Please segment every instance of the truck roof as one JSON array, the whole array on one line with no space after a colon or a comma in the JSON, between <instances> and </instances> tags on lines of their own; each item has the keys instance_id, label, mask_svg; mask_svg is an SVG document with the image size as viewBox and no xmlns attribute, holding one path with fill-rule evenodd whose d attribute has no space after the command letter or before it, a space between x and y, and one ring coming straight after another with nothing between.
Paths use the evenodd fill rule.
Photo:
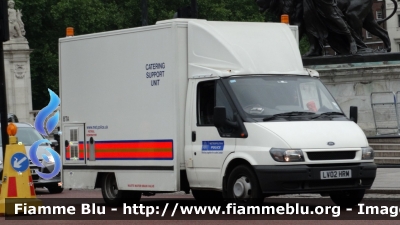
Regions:
<instances>
[{"instance_id":1,"label":"truck roof","mask_svg":"<svg viewBox=\"0 0 400 225\"><path fill-rule=\"evenodd\" d=\"M310 75L305 69L304 70L298 43L289 25L281 23L261 22L241 22L219 21L210 21L198 19L171 19L157 22L156 25L106 32L95 34L83 35L71 38L61 38L60 42L70 41L82 39L113 35L157 29L157 27L187 27L188 69L188 74L189 78L203 77L219 77L239 75L270 74L281 75Z\"/></svg>"},{"instance_id":2,"label":"truck roof","mask_svg":"<svg viewBox=\"0 0 400 225\"><path fill-rule=\"evenodd\" d=\"M157 22L157 25L177 23L182 24L187 23L189 32L188 36L189 56L189 74L201 76L213 75L220 76L227 76L249 74L284 74L309 75L304 69L297 41L291 30L287 24L280 23L250 22L213 21L189 19L174 19Z\"/></svg>"}]
</instances>

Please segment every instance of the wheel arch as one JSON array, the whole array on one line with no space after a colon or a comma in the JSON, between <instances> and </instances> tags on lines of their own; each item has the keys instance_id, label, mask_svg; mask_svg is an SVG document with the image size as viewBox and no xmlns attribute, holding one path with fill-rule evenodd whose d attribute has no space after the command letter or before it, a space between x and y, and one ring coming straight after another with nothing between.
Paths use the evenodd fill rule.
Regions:
<instances>
[{"instance_id":1,"label":"wheel arch","mask_svg":"<svg viewBox=\"0 0 400 225\"><path fill-rule=\"evenodd\" d=\"M227 187L226 189L228 177L231 171L236 167L240 165L245 165L249 166L254 172L252 165L256 164L255 160L250 157L249 155L245 154L235 154L235 153L228 156L223 165L221 173L222 189L223 193L225 194L227 189Z\"/></svg>"},{"instance_id":2,"label":"wheel arch","mask_svg":"<svg viewBox=\"0 0 400 225\"><path fill-rule=\"evenodd\" d=\"M101 188L102 184L102 182L104 178L109 172L98 172L96 177L95 184L94 188Z\"/></svg>"}]
</instances>

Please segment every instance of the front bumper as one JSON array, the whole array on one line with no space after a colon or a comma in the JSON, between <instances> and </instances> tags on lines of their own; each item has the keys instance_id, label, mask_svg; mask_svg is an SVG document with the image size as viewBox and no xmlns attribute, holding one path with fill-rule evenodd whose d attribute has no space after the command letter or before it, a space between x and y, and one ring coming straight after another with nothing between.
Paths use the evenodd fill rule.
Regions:
<instances>
[{"instance_id":1,"label":"front bumper","mask_svg":"<svg viewBox=\"0 0 400 225\"><path fill-rule=\"evenodd\" d=\"M321 193L340 190L365 189L370 189L376 176L377 167L375 163L359 163L355 164L332 164L326 165L322 164L316 165L297 165L275 166L253 166L258 178L262 190L264 194L283 194L306 193ZM352 178L321 180L320 175L320 171L339 170L347 170L351 170Z\"/></svg>"},{"instance_id":2,"label":"front bumper","mask_svg":"<svg viewBox=\"0 0 400 225\"><path fill-rule=\"evenodd\" d=\"M61 178L59 177L55 177L53 178L48 180L40 178L36 180L33 180L34 186L36 188L46 187L51 186L59 186L57 185L61 182Z\"/></svg>"},{"instance_id":3,"label":"front bumper","mask_svg":"<svg viewBox=\"0 0 400 225\"><path fill-rule=\"evenodd\" d=\"M36 169L44 173L49 173L54 169L52 165L49 165L43 168L39 168L31 165L30 170L31 168L31 172L32 178L35 188L38 188L52 186L58 186L58 185L61 181L61 174L59 174L51 179L48 180L46 179L41 178L35 171Z\"/></svg>"}]
</instances>

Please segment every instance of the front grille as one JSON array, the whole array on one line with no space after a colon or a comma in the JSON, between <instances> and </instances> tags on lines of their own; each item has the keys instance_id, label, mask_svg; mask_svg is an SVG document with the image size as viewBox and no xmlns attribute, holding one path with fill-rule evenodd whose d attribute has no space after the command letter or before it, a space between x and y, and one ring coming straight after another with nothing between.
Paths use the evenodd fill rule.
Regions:
<instances>
[{"instance_id":1,"label":"front grille","mask_svg":"<svg viewBox=\"0 0 400 225\"><path fill-rule=\"evenodd\" d=\"M32 179L34 182L39 180L39 176L37 174L33 174L32 177Z\"/></svg>"},{"instance_id":2,"label":"front grille","mask_svg":"<svg viewBox=\"0 0 400 225\"><path fill-rule=\"evenodd\" d=\"M360 164L358 163L337 163L333 164L310 164L306 166L311 167L341 167L346 166L344 167L360 166Z\"/></svg>"},{"instance_id":3,"label":"front grille","mask_svg":"<svg viewBox=\"0 0 400 225\"><path fill-rule=\"evenodd\" d=\"M356 154L356 151L335 151L333 152L308 152L307 154L309 159L312 160L337 160L354 159Z\"/></svg>"},{"instance_id":4,"label":"front grille","mask_svg":"<svg viewBox=\"0 0 400 225\"><path fill-rule=\"evenodd\" d=\"M38 167L34 164L33 164L31 160L29 160L30 162L30 166L29 168L31 172L32 180L35 182L39 180L40 178L38 174L37 174L35 170L40 170L38 171L42 172L42 169ZM38 160L40 161L38 162L43 163L43 160L41 159Z\"/></svg>"}]
</instances>

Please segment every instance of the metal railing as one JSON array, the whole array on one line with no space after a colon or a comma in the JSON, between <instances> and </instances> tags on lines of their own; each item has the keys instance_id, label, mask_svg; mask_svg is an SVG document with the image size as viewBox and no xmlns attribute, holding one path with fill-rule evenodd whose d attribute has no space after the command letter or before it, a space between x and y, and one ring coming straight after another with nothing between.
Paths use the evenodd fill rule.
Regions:
<instances>
[{"instance_id":1,"label":"metal railing","mask_svg":"<svg viewBox=\"0 0 400 225\"><path fill-rule=\"evenodd\" d=\"M373 115L375 127L376 135L400 135L399 106L400 103L397 101L400 91L396 92L372 92L370 97L371 99L371 104Z\"/></svg>"}]
</instances>

